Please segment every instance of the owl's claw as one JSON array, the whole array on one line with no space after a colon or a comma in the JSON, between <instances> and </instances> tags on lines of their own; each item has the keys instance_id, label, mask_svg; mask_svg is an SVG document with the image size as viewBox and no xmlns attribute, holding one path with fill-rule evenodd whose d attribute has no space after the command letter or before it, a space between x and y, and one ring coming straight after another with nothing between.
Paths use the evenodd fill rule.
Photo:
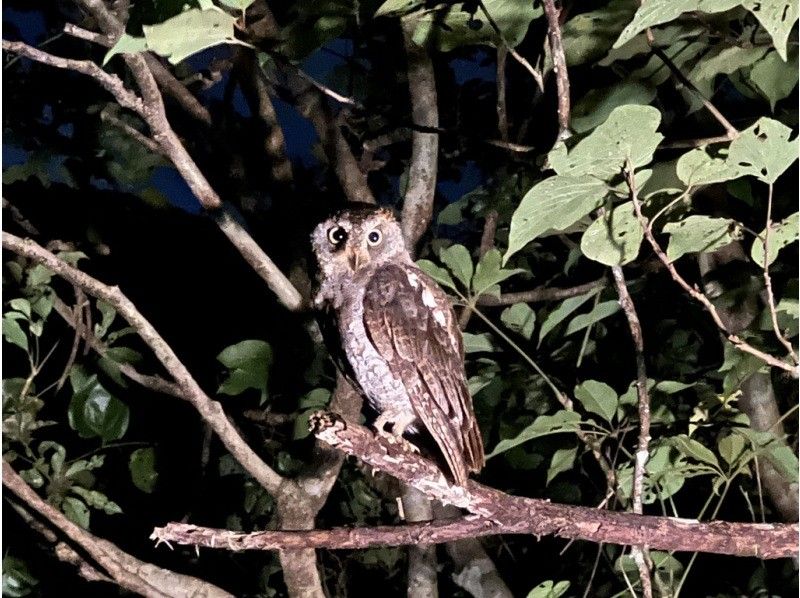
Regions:
<instances>
[{"instance_id":1,"label":"owl's claw","mask_svg":"<svg viewBox=\"0 0 800 598\"><path fill-rule=\"evenodd\" d=\"M420 454L420 449L412 443L402 436L398 436L394 433L388 432L384 429L376 429L377 436L381 437L389 444L403 448L408 451L416 454Z\"/></svg>"}]
</instances>

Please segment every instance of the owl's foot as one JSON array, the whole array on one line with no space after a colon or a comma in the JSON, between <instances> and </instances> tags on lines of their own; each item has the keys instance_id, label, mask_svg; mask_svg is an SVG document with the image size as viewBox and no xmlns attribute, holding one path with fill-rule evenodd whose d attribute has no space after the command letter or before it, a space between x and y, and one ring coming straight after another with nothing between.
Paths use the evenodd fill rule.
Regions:
<instances>
[{"instance_id":1,"label":"owl's foot","mask_svg":"<svg viewBox=\"0 0 800 598\"><path fill-rule=\"evenodd\" d=\"M400 417L394 419L393 414L383 413L374 422L373 426L377 435L383 438L390 444L397 446L401 446L407 450L414 453L419 454L420 452L419 448L405 438L403 434L406 428L411 423L412 419ZM391 432L386 430L386 426L391 423L392 428Z\"/></svg>"}]
</instances>

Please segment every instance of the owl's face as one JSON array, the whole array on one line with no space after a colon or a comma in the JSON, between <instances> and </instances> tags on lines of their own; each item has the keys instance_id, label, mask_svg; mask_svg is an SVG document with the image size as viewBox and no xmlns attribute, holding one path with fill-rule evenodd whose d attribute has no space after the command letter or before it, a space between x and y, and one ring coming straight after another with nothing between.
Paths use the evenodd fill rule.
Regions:
<instances>
[{"instance_id":1,"label":"owl's face","mask_svg":"<svg viewBox=\"0 0 800 598\"><path fill-rule=\"evenodd\" d=\"M388 209L371 206L346 208L317 226L311 236L312 245L323 278L333 277L350 279L365 268L369 268L408 257L399 224Z\"/></svg>"}]
</instances>

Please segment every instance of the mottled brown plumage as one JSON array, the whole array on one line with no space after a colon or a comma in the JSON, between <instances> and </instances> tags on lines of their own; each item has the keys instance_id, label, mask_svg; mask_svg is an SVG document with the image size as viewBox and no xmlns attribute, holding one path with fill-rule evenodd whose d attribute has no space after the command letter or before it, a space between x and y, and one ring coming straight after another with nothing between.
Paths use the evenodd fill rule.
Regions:
<instances>
[{"instance_id":1,"label":"mottled brown plumage","mask_svg":"<svg viewBox=\"0 0 800 598\"><path fill-rule=\"evenodd\" d=\"M379 434L388 434L384 427L391 423L393 436L426 430L436 442L456 483L463 486L469 473L479 471L484 463L483 447L465 377L462 337L449 300L437 284L414 264L405 248L399 225L389 211L372 207L360 207L343 211L318 226L311 237L319 265L319 289L315 298L316 305L333 319L328 329L333 351L343 350L343 358L338 360L345 375L354 380L378 415L375 426Z\"/></svg>"}]
</instances>

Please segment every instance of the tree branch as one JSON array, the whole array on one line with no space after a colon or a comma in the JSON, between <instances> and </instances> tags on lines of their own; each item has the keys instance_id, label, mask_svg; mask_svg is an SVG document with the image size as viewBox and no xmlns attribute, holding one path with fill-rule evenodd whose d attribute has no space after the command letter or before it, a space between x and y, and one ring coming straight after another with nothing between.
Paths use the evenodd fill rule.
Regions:
<instances>
[{"instance_id":1,"label":"tree branch","mask_svg":"<svg viewBox=\"0 0 800 598\"><path fill-rule=\"evenodd\" d=\"M704 306L711 316L714 322L723 333L726 339L738 349L759 358L767 364L785 370L796 380L800 376L800 371L797 366L793 366L770 355L754 347L738 336L729 331L720 316L716 308L706 296L696 288L691 286L678 272L656 240L649 225L647 218L643 215L640 204L635 188L632 184L633 170L629 163L626 169L626 175L631 193L631 197L637 217L643 229L644 235L653 250L669 272L673 280L689 295Z\"/></svg>"},{"instance_id":2,"label":"tree branch","mask_svg":"<svg viewBox=\"0 0 800 598\"><path fill-rule=\"evenodd\" d=\"M554 288L545 286L537 287L531 290L518 292L502 293L499 297L486 294L479 296L477 305L488 306L498 306L511 305L517 303L543 302L560 300L584 294L592 290L605 287L607 283L606 277L603 277L596 280L573 287L565 288Z\"/></svg>"},{"instance_id":3,"label":"tree branch","mask_svg":"<svg viewBox=\"0 0 800 598\"><path fill-rule=\"evenodd\" d=\"M637 376L636 383L638 399L639 428L637 450L635 456L632 496L632 511L637 514L642 514L643 485L645 474L645 466L649 458L650 424L650 401L647 388L647 379L642 328L632 299L629 292L621 266L612 266L612 272L620 303L627 319L634 346ZM632 556L638 567L644 598L652 598L652 591L648 545L632 547Z\"/></svg>"},{"instance_id":4,"label":"tree branch","mask_svg":"<svg viewBox=\"0 0 800 598\"><path fill-rule=\"evenodd\" d=\"M195 408L203 419L209 424L232 455L262 486L274 496L278 497L284 479L264 462L244 441L225 414L220 403L210 399L200 387L174 352L145 317L140 313L132 302L116 287L110 287L66 263L31 240L24 240L14 235L4 232L2 242L4 248L43 265L58 275L87 293L108 303L134 328L172 377L184 396Z\"/></svg>"},{"instance_id":5,"label":"tree branch","mask_svg":"<svg viewBox=\"0 0 800 598\"><path fill-rule=\"evenodd\" d=\"M312 419L315 436L331 446L360 459L368 466L381 470L418 489L431 498L466 509L474 515L456 521L443 521L409 527L379 528L380 540L372 539L375 528L350 528L325 531L300 532L302 539L290 539L286 536L263 536L271 532L258 532L262 539L257 541L276 547L283 542L304 542L304 546L325 547L329 548L401 544L419 541L417 535L427 529L446 534L446 540L477 535L479 526L486 526L487 533L550 535L565 538L626 545L647 544L656 549L750 556L766 559L790 557L798 554L798 524L767 524L735 523L718 521L705 523L684 519L608 511L589 507L555 504L545 500L509 495L470 480L465 487L453 486L435 464L397 444L391 444L365 427L346 422L328 413L317 413ZM160 527L155 536L162 540L177 540ZM205 532L194 532L193 540L204 536ZM431 536L423 537L427 541L436 541ZM460 529L447 529L452 524Z\"/></svg>"},{"instance_id":6,"label":"tree branch","mask_svg":"<svg viewBox=\"0 0 800 598\"><path fill-rule=\"evenodd\" d=\"M69 520L59 511L39 497L25 482L7 462L2 462L2 483L31 509L47 520L90 556L119 586L129 591L146 596L161 598L187 598L199 596L210 598L232 598L232 595L216 586L194 577L177 573L137 559L106 540L98 538Z\"/></svg>"},{"instance_id":7,"label":"tree branch","mask_svg":"<svg viewBox=\"0 0 800 598\"><path fill-rule=\"evenodd\" d=\"M556 8L554 0L541 0L548 23L548 37L553 63L553 69L556 75L557 93L557 113L559 126L558 141L563 141L571 136L570 127L570 86L565 55L563 46L559 19L561 10Z\"/></svg>"},{"instance_id":8,"label":"tree branch","mask_svg":"<svg viewBox=\"0 0 800 598\"><path fill-rule=\"evenodd\" d=\"M416 245L429 225L433 210L438 164L438 149L439 137L437 133L423 132L414 129L412 133L412 150L408 174L408 181L403 203L401 224L406 245L410 252L414 255ZM435 77L433 64L425 49L417 45L412 39L414 20L403 19L402 24L405 49L408 60L407 74L411 106L411 117L414 125L436 129L439 125Z\"/></svg>"}]
</instances>

